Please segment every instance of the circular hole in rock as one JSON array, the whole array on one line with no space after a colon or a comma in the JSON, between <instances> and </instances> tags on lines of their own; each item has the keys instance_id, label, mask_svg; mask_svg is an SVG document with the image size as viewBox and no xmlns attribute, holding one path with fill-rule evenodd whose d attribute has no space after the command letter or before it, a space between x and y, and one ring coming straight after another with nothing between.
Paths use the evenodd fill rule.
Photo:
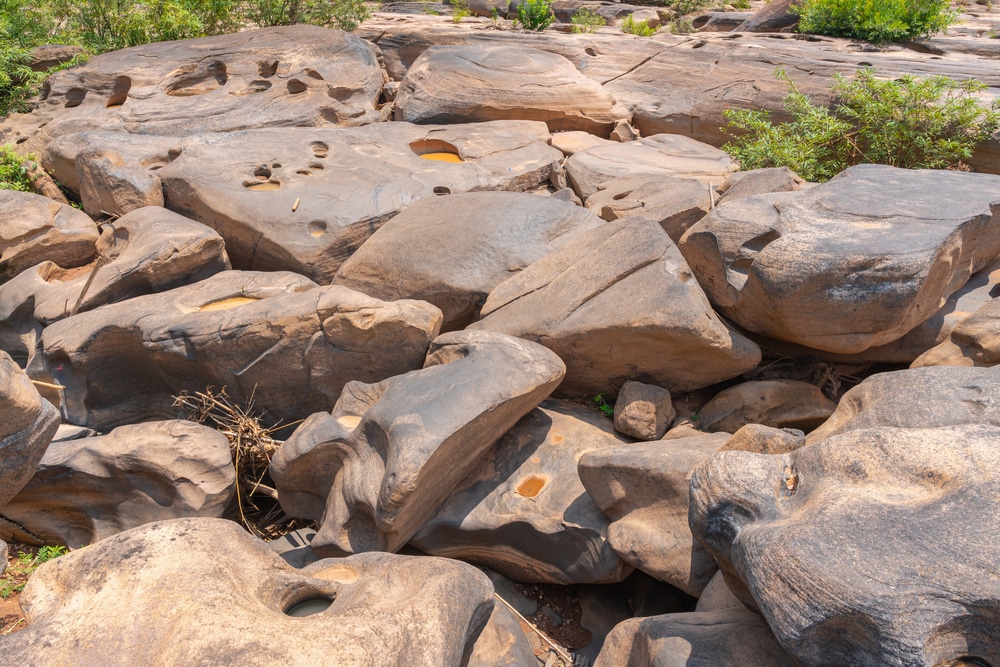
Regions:
<instances>
[{"instance_id":1,"label":"circular hole in rock","mask_svg":"<svg viewBox=\"0 0 1000 667\"><path fill-rule=\"evenodd\" d=\"M306 84L296 79L292 79L287 82L287 87L288 93L293 95L302 93L306 91L308 87L307 88Z\"/></svg>"},{"instance_id":2,"label":"circular hole in rock","mask_svg":"<svg viewBox=\"0 0 1000 667\"><path fill-rule=\"evenodd\" d=\"M266 165L262 165L253 172L255 177L259 180L264 181L268 180L270 177L272 172L270 170Z\"/></svg>"},{"instance_id":3,"label":"circular hole in rock","mask_svg":"<svg viewBox=\"0 0 1000 667\"><path fill-rule=\"evenodd\" d=\"M327 158L329 151L329 146L322 142L311 142L310 148L315 157L320 158Z\"/></svg>"},{"instance_id":4,"label":"circular hole in rock","mask_svg":"<svg viewBox=\"0 0 1000 667\"><path fill-rule=\"evenodd\" d=\"M544 487L546 483L546 479L533 475L524 479L517 487L517 493L523 497L532 498L537 496Z\"/></svg>"},{"instance_id":5,"label":"circular hole in rock","mask_svg":"<svg viewBox=\"0 0 1000 667\"><path fill-rule=\"evenodd\" d=\"M449 188L442 186L437 186L433 188L434 194L443 196L444 195L448 195L452 193Z\"/></svg>"},{"instance_id":6,"label":"circular hole in rock","mask_svg":"<svg viewBox=\"0 0 1000 667\"><path fill-rule=\"evenodd\" d=\"M558 434L552 434L550 441L553 446L562 444L565 440L565 436L557 433Z\"/></svg>"},{"instance_id":7,"label":"circular hole in rock","mask_svg":"<svg viewBox=\"0 0 1000 667\"><path fill-rule=\"evenodd\" d=\"M316 237L322 236L327 229L327 224L323 221L311 221L308 225L308 229L311 236Z\"/></svg>"},{"instance_id":8,"label":"circular hole in rock","mask_svg":"<svg viewBox=\"0 0 1000 667\"><path fill-rule=\"evenodd\" d=\"M270 180L265 182L257 181L246 181L242 184L247 189L255 191L276 191L280 189L281 185L279 181Z\"/></svg>"},{"instance_id":9,"label":"circular hole in rock","mask_svg":"<svg viewBox=\"0 0 1000 667\"><path fill-rule=\"evenodd\" d=\"M585 50L585 53L590 56L596 56L597 54L596 50L591 47L587 47Z\"/></svg>"},{"instance_id":10,"label":"circular hole in rock","mask_svg":"<svg viewBox=\"0 0 1000 667\"><path fill-rule=\"evenodd\" d=\"M329 597L317 597L300 602L292 606L284 612L286 615L294 617L305 617L320 613L327 610L333 604L333 599Z\"/></svg>"},{"instance_id":11,"label":"circular hole in rock","mask_svg":"<svg viewBox=\"0 0 1000 667\"><path fill-rule=\"evenodd\" d=\"M210 302L200 307L197 312L215 312L228 310L249 304L260 300L259 298L243 296L235 296Z\"/></svg>"},{"instance_id":12,"label":"circular hole in rock","mask_svg":"<svg viewBox=\"0 0 1000 667\"><path fill-rule=\"evenodd\" d=\"M271 168L276 169L280 168L283 166L281 164L276 162L271 165Z\"/></svg>"},{"instance_id":13,"label":"circular hole in rock","mask_svg":"<svg viewBox=\"0 0 1000 667\"><path fill-rule=\"evenodd\" d=\"M458 150L454 145L440 140L432 139L425 139L413 142L409 145L410 149L418 156L423 159L451 163L463 163L464 161L460 155Z\"/></svg>"},{"instance_id":14,"label":"circular hole in rock","mask_svg":"<svg viewBox=\"0 0 1000 667\"><path fill-rule=\"evenodd\" d=\"M321 170L325 169L321 163L314 162L314 163L309 164L309 168L312 169Z\"/></svg>"},{"instance_id":15,"label":"circular hole in rock","mask_svg":"<svg viewBox=\"0 0 1000 667\"><path fill-rule=\"evenodd\" d=\"M304 70L306 76L318 80L324 80L323 76L315 70L310 68Z\"/></svg>"},{"instance_id":16,"label":"circular hole in rock","mask_svg":"<svg viewBox=\"0 0 1000 667\"><path fill-rule=\"evenodd\" d=\"M312 172L308 170L297 170L295 173L299 175L306 176L311 176Z\"/></svg>"}]
</instances>

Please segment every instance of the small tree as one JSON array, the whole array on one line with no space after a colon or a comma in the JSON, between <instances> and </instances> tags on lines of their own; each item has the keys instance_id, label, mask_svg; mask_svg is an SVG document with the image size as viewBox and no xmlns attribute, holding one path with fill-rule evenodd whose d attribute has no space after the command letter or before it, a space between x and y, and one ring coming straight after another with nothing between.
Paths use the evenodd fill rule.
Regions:
<instances>
[{"instance_id":1,"label":"small tree","mask_svg":"<svg viewBox=\"0 0 1000 667\"><path fill-rule=\"evenodd\" d=\"M556 19L549 0L522 0L517 9L517 17L515 22L525 29L539 31L545 30Z\"/></svg>"},{"instance_id":2,"label":"small tree","mask_svg":"<svg viewBox=\"0 0 1000 667\"><path fill-rule=\"evenodd\" d=\"M799 16L798 32L861 39L877 43L910 41L943 31L957 19L957 13L950 11L950 0L802 0L797 9Z\"/></svg>"}]
</instances>

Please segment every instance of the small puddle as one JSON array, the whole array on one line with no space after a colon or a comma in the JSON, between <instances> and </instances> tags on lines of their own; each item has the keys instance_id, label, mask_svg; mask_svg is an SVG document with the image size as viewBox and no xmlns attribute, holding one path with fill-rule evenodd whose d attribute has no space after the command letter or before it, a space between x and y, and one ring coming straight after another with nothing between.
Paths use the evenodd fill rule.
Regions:
<instances>
[{"instance_id":1,"label":"small puddle","mask_svg":"<svg viewBox=\"0 0 1000 667\"><path fill-rule=\"evenodd\" d=\"M459 155L448 152L429 152L418 155L421 159L450 163L464 163L464 160Z\"/></svg>"},{"instance_id":2,"label":"small puddle","mask_svg":"<svg viewBox=\"0 0 1000 667\"><path fill-rule=\"evenodd\" d=\"M532 475L523 480L517 488L517 493L523 497L532 498L537 496L546 484L546 480L538 476Z\"/></svg>"},{"instance_id":3,"label":"small puddle","mask_svg":"<svg viewBox=\"0 0 1000 667\"><path fill-rule=\"evenodd\" d=\"M208 303L199 308L197 312L212 312L228 310L252 303L261 300L253 297L238 296L240 297L232 297Z\"/></svg>"},{"instance_id":4,"label":"small puddle","mask_svg":"<svg viewBox=\"0 0 1000 667\"><path fill-rule=\"evenodd\" d=\"M275 191L281 189L281 183L277 181L268 181L260 182L248 181L243 184L245 188L254 191Z\"/></svg>"}]
</instances>

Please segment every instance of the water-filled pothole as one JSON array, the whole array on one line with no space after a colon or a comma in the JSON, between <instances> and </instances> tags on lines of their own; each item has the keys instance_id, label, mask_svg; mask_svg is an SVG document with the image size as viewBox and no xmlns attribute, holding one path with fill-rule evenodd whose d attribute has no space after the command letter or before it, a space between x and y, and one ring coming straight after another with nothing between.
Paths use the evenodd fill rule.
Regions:
<instances>
[{"instance_id":1,"label":"water-filled pothole","mask_svg":"<svg viewBox=\"0 0 1000 667\"><path fill-rule=\"evenodd\" d=\"M449 163L463 163L464 161L455 145L439 140L433 139L425 139L413 142L408 146L415 154L423 159Z\"/></svg>"},{"instance_id":2,"label":"water-filled pothole","mask_svg":"<svg viewBox=\"0 0 1000 667\"><path fill-rule=\"evenodd\" d=\"M522 481L517 488L517 493L523 497L532 498L537 496L544 487L546 483L545 479L539 476L531 475Z\"/></svg>"},{"instance_id":3,"label":"water-filled pothole","mask_svg":"<svg viewBox=\"0 0 1000 667\"><path fill-rule=\"evenodd\" d=\"M247 189L255 191L278 191L281 187L281 183L278 181L271 180L263 182L257 181L246 181L242 184Z\"/></svg>"},{"instance_id":4,"label":"water-filled pothole","mask_svg":"<svg viewBox=\"0 0 1000 667\"><path fill-rule=\"evenodd\" d=\"M304 617L320 613L327 610L333 604L333 599L328 597L320 597L306 600L295 605L284 612L286 615L294 617Z\"/></svg>"},{"instance_id":5,"label":"water-filled pothole","mask_svg":"<svg viewBox=\"0 0 1000 667\"><path fill-rule=\"evenodd\" d=\"M231 297L207 303L199 308L197 312L214 312L227 310L259 301L261 299L254 297L239 296L235 297Z\"/></svg>"}]
</instances>

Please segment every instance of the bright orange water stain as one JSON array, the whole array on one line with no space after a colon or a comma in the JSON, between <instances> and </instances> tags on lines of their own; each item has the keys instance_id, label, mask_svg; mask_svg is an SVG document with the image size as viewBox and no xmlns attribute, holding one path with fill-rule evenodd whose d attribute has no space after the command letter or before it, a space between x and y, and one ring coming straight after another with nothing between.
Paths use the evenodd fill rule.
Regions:
<instances>
[{"instance_id":1,"label":"bright orange water stain","mask_svg":"<svg viewBox=\"0 0 1000 667\"><path fill-rule=\"evenodd\" d=\"M199 307L198 312L211 312L222 311L234 308L261 300L259 298L241 296L239 297L233 297L212 302Z\"/></svg>"},{"instance_id":2,"label":"bright orange water stain","mask_svg":"<svg viewBox=\"0 0 1000 667\"><path fill-rule=\"evenodd\" d=\"M464 161L459 155L449 152L429 152L419 155L420 158L428 160L445 162L450 163L463 163Z\"/></svg>"},{"instance_id":3,"label":"bright orange water stain","mask_svg":"<svg viewBox=\"0 0 1000 667\"><path fill-rule=\"evenodd\" d=\"M529 476L517 487L517 494L530 498L537 496L544 486L546 482L543 478L536 476Z\"/></svg>"}]
</instances>

